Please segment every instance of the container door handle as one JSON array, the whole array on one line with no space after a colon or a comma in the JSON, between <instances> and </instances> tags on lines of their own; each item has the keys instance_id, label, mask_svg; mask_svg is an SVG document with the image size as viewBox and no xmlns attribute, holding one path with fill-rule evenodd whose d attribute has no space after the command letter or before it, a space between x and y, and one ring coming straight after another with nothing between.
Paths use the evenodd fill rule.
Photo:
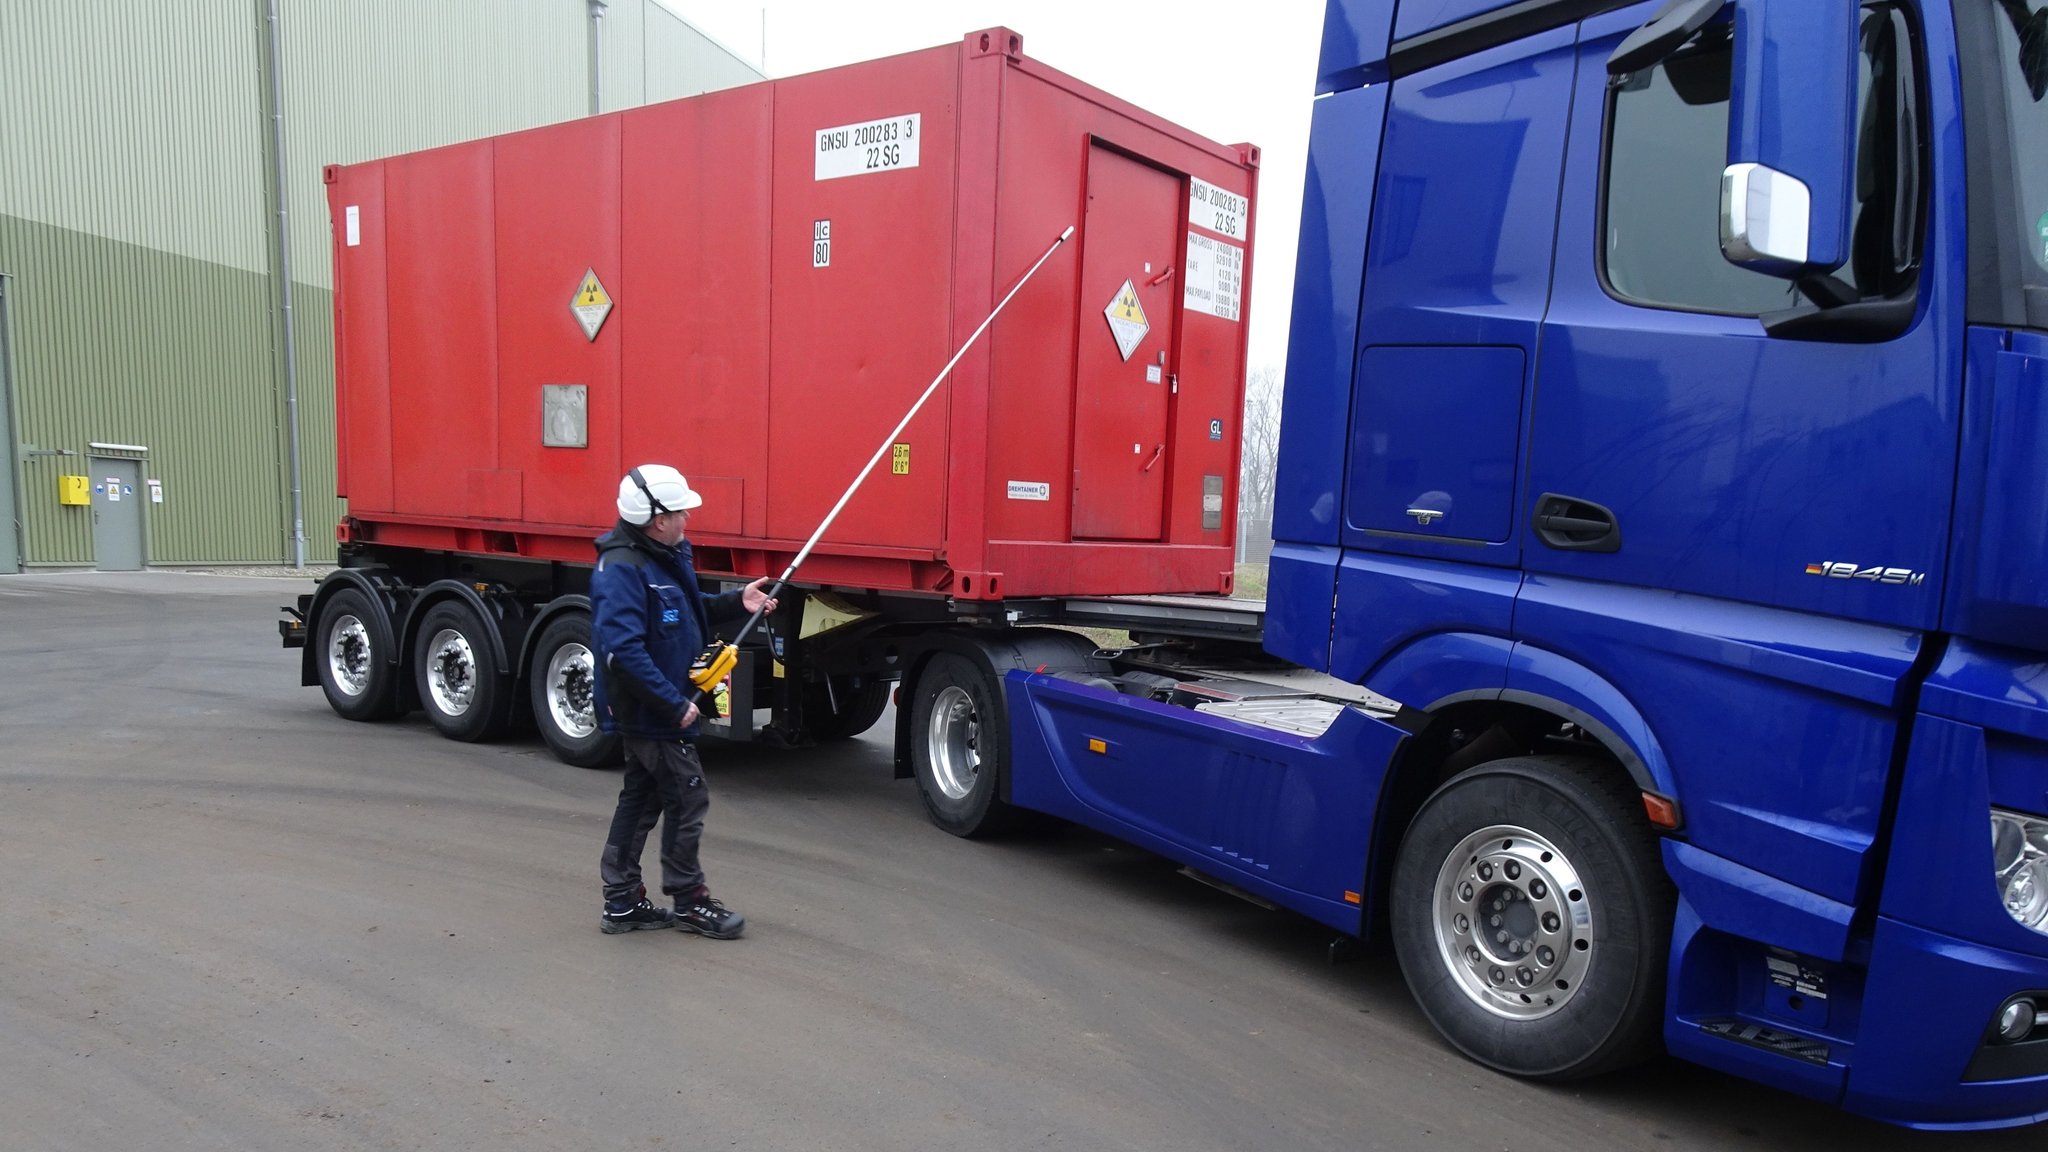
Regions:
<instances>
[{"instance_id":1,"label":"container door handle","mask_svg":"<svg viewBox=\"0 0 2048 1152\"><path fill-rule=\"evenodd\" d=\"M1175 266L1169 265L1161 272L1147 282L1147 286L1158 286L1173 276L1176 270Z\"/></svg>"},{"instance_id":2,"label":"container door handle","mask_svg":"<svg viewBox=\"0 0 2048 1152\"><path fill-rule=\"evenodd\" d=\"M1141 473L1149 473L1155 465L1159 462L1163 455L1164 448L1164 444L1162 443L1155 448L1155 452L1141 469Z\"/></svg>"},{"instance_id":3,"label":"container door handle","mask_svg":"<svg viewBox=\"0 0 2048 1152\"><path fill-rule=\"evenodd\" d=\"M1621 538L1618 522L1610 510L1598 504L1559 494L1546 494L1539 498L1533 517L1536 533L1547 546L1562 550L1611 553L1620 550Z\"/></svg>"}]
</instances>

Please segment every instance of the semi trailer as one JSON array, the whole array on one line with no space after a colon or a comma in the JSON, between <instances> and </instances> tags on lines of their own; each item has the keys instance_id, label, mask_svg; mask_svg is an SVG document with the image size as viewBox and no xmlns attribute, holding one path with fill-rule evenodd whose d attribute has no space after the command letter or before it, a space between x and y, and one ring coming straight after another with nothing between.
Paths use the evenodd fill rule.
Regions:
<instances>
[{"instance_id":1,"label":"semi trailer","mask_svg":"<svg viewBox=\"0 0 2048 1152\"><path fill-rule=\"evenodd\" d=\"M340 565L280 621L286 644L303 646L302 674L346 718L379 720L418 708L447 737L488 740L530 720L561 759L607 767L620 757L592 709L587 578L620 475L641 462L674 464L705 497L689 532L700 573L730 579L782 571L948 354L967 344L936 396L887 443L886 460L837 513L774 619L749 636L717 735L798 743L857 735L884 714L894 685L915 692L927 668L1082 667L1093 647L1071 632L1016 627L1065 618L1068 601L1124 593L1229 593L1234 575L1235 496L1258 149L1212 142L1024 56L1018 33L995 27L938 48L326 171L334 252ZM1019 278L1057 236L1072 236L1027 284ZM967 342L1011 289L1015 296L978 341Z\"/></svg>"}]
</instances>

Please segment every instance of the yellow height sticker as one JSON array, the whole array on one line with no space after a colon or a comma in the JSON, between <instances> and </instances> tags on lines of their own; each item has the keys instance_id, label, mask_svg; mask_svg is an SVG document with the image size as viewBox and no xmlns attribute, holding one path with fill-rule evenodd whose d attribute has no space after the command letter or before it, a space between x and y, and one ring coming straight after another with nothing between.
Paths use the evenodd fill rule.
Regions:
<instances>
[{"instance_id":1,"label":"yellow height sticker","mask_svg":"<svg viewBox=\"0 0 2048 1152\"><path fill-rule=\"evenodd\" d=\"M593 342L615 304L596 276L593 268L587 270L571 302L571 309L588 340Z\"/></svg>"},{"instance_id":2,"label":"yellow height sticker","mask_svg":"<svg viewBox=\"0 0 2048 1152\"><path fill-rule=\"evenodd\" d=\"M910 445L906 443L893 444L892 453L891 473L897 475L907 475L910 471Z\"/></svg>"}]
</instances>

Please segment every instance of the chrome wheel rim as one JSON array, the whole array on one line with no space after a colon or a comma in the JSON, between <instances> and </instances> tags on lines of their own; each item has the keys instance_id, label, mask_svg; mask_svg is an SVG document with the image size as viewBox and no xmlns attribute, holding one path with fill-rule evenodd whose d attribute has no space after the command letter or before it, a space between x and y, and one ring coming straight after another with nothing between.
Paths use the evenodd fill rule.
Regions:
<instances>
[{"instance_id":1,"label":"chrome wheel rim","mask_svg":"<svg viewBox=\"0 0 2048 1152\"><path fill-rule=\"evenodd\" d=\"M473 702L476 688L476 662L470 642L458 630L444 628L435 634L428 648L428 679L430 693L438 710L447 716L454 717L465 713Z\"/></svg>"},{"instance_id":2,"label":"chrome wheel rim","mask_svg":"<svg viewBox=\"0 0 2048 1152\"><path fill-rule=\"evenodd\" d=\"M545 683L548 708L554 724L562 734L572 739L586 739L597 730L593 691L594 664L591 650L585 644L570 642L557 648L548 662Z\"/></svg>"},{"instance_id":3,"label":"chrome wheel rim","mask_svg":"<svg viewBox=\"0 0 2048 1152\"><path fill-rule=\"evenodd\" d=\"M1436 883L1432 911L1439 956L1455 983L1471 1001L1493 1015L1512 1020L1536 1020L1561 1010L1579 992L1596 950L1599 924L1591 897L1574 865L1553 843L1524 827L1497 824L1469 834L1446 856Z\"/></svg>"},{"instance_id":4,"label":"chrome wheel rim","mask_svg":"<svg viewBox=\"0 0 2048 1152\"><path fill-rule=\"evenodd\" d=\"M370 640L366 627L357 616L346 614L334 618L327 636L327 661L331 680L337 689L348 697L360 697L368 688L372 670Z\"/></svg>"},{"instance_id":5,"label":"chrome wheel rim","mask_svg":"<svg viewBox=\"0 0 2048 1152\"><path fill-rule=\"evenodd\" d=\"M958 685L948 685L940 690L934 701L927 732L927 752L938 789L951 800L963 800L971 792L978 776L978 719L972 695Z\"/></svg>"}]
</instances>

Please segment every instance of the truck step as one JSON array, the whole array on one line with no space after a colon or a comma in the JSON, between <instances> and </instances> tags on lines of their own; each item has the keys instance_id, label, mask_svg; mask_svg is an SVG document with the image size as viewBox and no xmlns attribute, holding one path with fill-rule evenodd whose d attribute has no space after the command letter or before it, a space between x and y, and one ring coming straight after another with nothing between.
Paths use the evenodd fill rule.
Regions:
<instances>
[{"instance_id":1,"label":"truck step","mask_svg":"<svg viewBox=\"0 0 2048 1152\"><path fill-rule=\"evenodd\" d=\"M1197 711L1310 738L1321 737L1349 705L1334 700L1297 696L1293 697L1266 697L1209 701L1195 706Z\"/></svg>"}]
</instances>

